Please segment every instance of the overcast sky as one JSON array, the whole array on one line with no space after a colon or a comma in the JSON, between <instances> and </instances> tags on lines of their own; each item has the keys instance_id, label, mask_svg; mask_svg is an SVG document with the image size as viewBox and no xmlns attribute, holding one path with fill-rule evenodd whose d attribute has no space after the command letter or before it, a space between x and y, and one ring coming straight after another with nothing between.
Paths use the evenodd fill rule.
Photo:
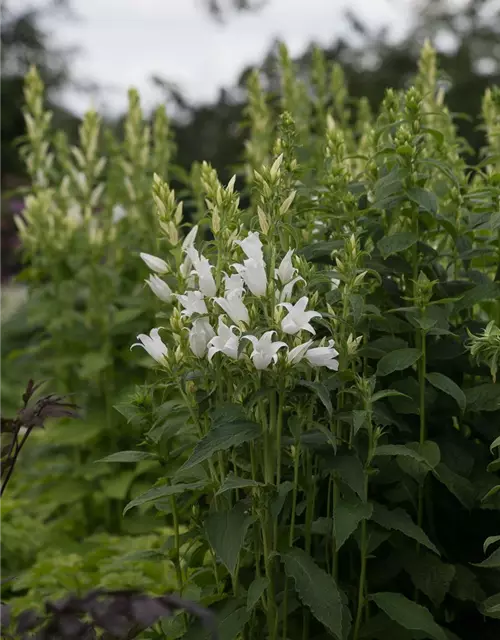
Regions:
<instances>
[{"instance_id":1,"label":"overcast sky","mask_svg":"<svg viewBox=\"0 0 500 640\"><path fill-rule=\"evenodd\" d=\"M203 5L204 0L71 0L77 20L53 20L48 23L54 44L78 46L80 50L72 65L72 73L77 79L95 81L105 88L97 96L67 91L62 98L66 106L81 114L91 105L105 111L117 112L125 109L127 88L133 86L139 89L146 107L150 107L159 96L150 79L152 74L157 74L174 83L192 101L209 101L215 98L220 87L231 87L243 68L249 64L260 62L275 38L284 39L293 55L300 54L311 41L327 44L337 37L348 33L343 13L348 7L372 29L389 24L393 38L400 37L405 31L417 0L269 0L262 10L252 13L229 12L224 25L210 18ZM40 0L15 0L16 6L37 4Z\"/></svg>"}]
</instances>

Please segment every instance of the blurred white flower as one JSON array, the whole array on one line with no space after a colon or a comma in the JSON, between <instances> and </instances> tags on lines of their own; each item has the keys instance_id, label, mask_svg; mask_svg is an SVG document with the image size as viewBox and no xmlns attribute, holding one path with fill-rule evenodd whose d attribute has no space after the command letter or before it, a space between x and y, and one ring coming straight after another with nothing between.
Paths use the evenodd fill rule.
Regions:
<instances>
[{"instance_id":1,"label":"blurred white flower","mask_svg":"<svg viewBox=\"0 0 500 640\"><path fill-rule=\"evenodd\" d=\"M340 280L336 278L331 278L331 290L333 290L338 289L340 282Z\"/></svg>"},{"instance_id":2,"label":"blurred white flower","mask_svg":"<svg viewBox=\"0 0 500 640\"><path fill-rule=\"evenodd\" d=\"M182 244L182 248L183 250L187 250L188 248L193 246L198 231L198 227L196 224L189 232L186 236Z\"/></svg>"},{"instance_id":3,"label":"blurred white flower","mask_svg":"<svg viewBox=\"0 0 500 640\"><path fill-rule=\"evenodd\" d=\"M247 236L243 241L235 240L235 243L239 245L247 257L247 258L256 260L257 261L263 262L263 258L262 243L259 238L259 232L249 232Z\"/></svg>"},{"instance_id":4,"label":"blurred white flower","mask_svg":"<svg viewBox=\"0 0 500 640\"><path fill-rule=\"evenodd\" d=\"M255 295L259 297L265 295L267 288L267 279L264 262L253 258L250 258L244 261L243 265L239 264L233 264L232 266L243 279L249 290Z\"/></svg>"},{"instance_id":5,"label":"blurred white flower","mask_svg":"<svg viewBox=\"0 0 500 640\"><path fill-rule=\"evenodd\" d=\"M144 281L150 288L155 295L161 300L165 302L169 302L172 299L173 295L172 291L167 283L163 281L160 277L156 275L150 274L149 278Z\"/></svg>"},{"instance_id":6,"label":"blurred white flower","mask_svg":"<svg viewBox=\"0 0 500 640\"><path fill-rule=\"evenodd\" d=\"M287 334L294 335L300 331L305 330L315 335L315 331L309 321L315 317L321 317L321 313L314 311L305 311L308 303L308 298L304 295L295 305L288 303L281 303L277 306L282 306L286 308L289 314L282 320L281 325L282 330Z\"/></svg>"},{"instance_id":7,"label":"blurred white flower","mask_svg":"<svg viewBox=\"0 0 500 640\"><path fill-rule=\"evenodd\" d=\"M339 362L335 359L339 352L334 349L334 340L329 340L328 346L322 346L310 349L305 353L304 358L313 366L319 367L324 366L331 370L337 371L339 367Z\"/></svg>"},{"instance_id":8,"label":"blurred white flower","mask_svg":"<svg viewBox=\"0 0 500 640\"><path fill-rule=\"evenodd\" d=\"M122 205L118 204L112 207L112 223L115 224L122 220L123 218L127 217L127 211Z\"/></svg>"},{"instance_id":9,"label":"blurred white flower","mask_svg":"<svg viewBox=\"0 0 500 640\"><path fill-rule=\"evenodd\" d=\"M294 252L293 250L289 250L284 257L281 262L279 267L275 271L275 278L279 278L282 284L284 285L291 281L295 274L297 269L293 267L292 262L292 256Z\"/></svg>"},{"instance_id":10,"label":"blurred white flower","mask_svg":"<svg viewBox=\"0 0 500 640\"><path fill-rule=\"evenodd\" d=\"M197 313L202 315L208 313L203 294L201 291L187 291L185 295L175 294L184 309L180 314L184 317L190 317L192 314Z\"/></svg>"},{"instance_id":11,"label":"blurred white flower","mask_svg":"<svg viewBox=\"0 0 500 640\"><path fill-rule=\"evenodd\" d=\"M243 279L238 273L228 276L224 271L224 276L225 296L231 291L239 289L243 289L244 285Z\"/></svg>"},{"instance_id":12,"label":"blurred white flower","mask_svg":"<svg viewBox=\"0 0 500 640\"><path fill-rule=\"evenodd\" d=\"M193 247L189 247L186 251L187 255L190 259L194 268L194 271L198 277L198 282L199 288L205 296L211 297L216 295L217 289L215 281L211 272L213 268L208 259L198 253L198 251Z\"/></svg>"},{"instance_id":13,"label":"blurred white flower","mask_svg":"<svg viewBox=\"0 0 500 640\"><path fill-rule=\"evenodd\" d=\"M240 322L249 323L249 316L248 311L242 299L243 289L235 289L226 293L225 297L217 297L213 299L224 311L230 318L234 322L237 324Z\"/></svg>"},{"instance_id":14,"label":"blurred white flower","mask_svg":"<svg viewBox=\"0 0 500 640\"><path fill-rule=\"evenodd\" d=\"M288 362L293 365L299 363L304 357L309 348L313 341L312 339L295 347L288 352L287 357Z\"/></svg>"},{"instance_id":15,"label":"blurred white flower","mask_svg":"<svg viewBox=\"0 0 500 640\"><path fill-rule=\"evenodd\" d=\"M205 355L209 341L216 335L207 317L201 317L194 321L189 333L189 345L194 355L200 358Z\"/></svg>"},{"instance_id":16,"label":"blurred white flower","mask_svg":"<svg viewBox=\"0 0 500 640\"><path fill-rule=\"evenodd\" d=\"M73 228L80 226L83 222L83 218L80 205L74 202L67 210L66 220L68 225Z\"/></svg>"},{"instance_id":17,"label":"blurred white flower","mask_svg":"<svg viewBox=\"0 0 500 640\"><path fill-rule=\"evenodd\" d=\"M278 357L277 352L282 348L287 346L285 342L280 341L272 342L272 337L276 332L271 330L264 333L260 339L252 335L242 336L253 344L253 350L251 354L252 360L257 370L262 370L267 369L271 362L276 363Z\"/></svg>"},{"instance_id":18,"label":"blurred white flower","mask_svg":"<svg viewBox=\"0 0 500 640\"><path fill-rule=\"evenodd\" d=\"M225 324L221 317L219 315L217 335L210 340L208 344L208 360L211 361L213 357L217 352L221 352L229 357L233 359L238 359L239 336L235 335L232 331L237 328L233 325L229 327Z\"/></svg>"},{"instance_id":19,"label":"blurred white flower","mask_svg":"<svg viewBox=\"0 0 500 640\"><path fill-rule=\"evenodd\" d=\"M159 330L161 328L154 328L150 331L150 335L140 334L136 338L141 342L135 343L130 347L140 346L145 349L152 358L161 365L166 366L167 362L168 351L167 347L163 342L159 335Z\"/></svg>"},{"instance_id":20,"label":"blurred white flower","mask_svg":"<svg viewBox=\"0 0 500 640\"><path fill-rule=\"evenodd\" d=\"M168 264L162 259L153 255L141 252L140 257L151 270L157 272L155 273L163 274L167 273L168 269Z\"/></svg>"},{"instance_id":21,"label":"blurred white flower","mask_svg":"<svg viewBox=\"0 0 500 640\"><path fill-rule=\"evenodd\" d=\"M299 281L305 282L304 278L298 276L292 280L285 285L282 290L279 294L279 302L287 302L291 299L294 285Z\"/></svg>"}]
</instances>

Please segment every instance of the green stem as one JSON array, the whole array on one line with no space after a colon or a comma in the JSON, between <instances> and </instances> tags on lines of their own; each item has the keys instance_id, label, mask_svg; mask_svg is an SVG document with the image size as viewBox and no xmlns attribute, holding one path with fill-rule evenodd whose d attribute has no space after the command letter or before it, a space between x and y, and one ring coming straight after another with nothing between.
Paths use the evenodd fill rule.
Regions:
<instances>
[{"instance_id":1,"label":"green stem","mask_svg":"<svg viewBox=\"0 0 500 640\"><path fill-rule=\"evenodd\" d=\"M300 458L299 451L299 441L297 440L295 444L294 475L292 497L292 507L289 531L289 536L288 540L289 546L291 549L293 546L295 535L295 522L297 501L298 487L299 465ZM285 581L284 597L283 602L283 632L282 639L286 640L287 636L287 626L288 592L289 580L288 577Z\"/></svg>"}]
</instances>

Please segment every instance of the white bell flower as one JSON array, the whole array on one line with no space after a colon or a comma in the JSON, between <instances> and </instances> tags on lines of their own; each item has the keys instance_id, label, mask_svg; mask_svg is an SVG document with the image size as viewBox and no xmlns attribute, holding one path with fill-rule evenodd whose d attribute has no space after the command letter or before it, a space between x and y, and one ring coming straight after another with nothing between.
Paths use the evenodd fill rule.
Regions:
<instances>
[{"instance_id":1,"label":"white bell flower","mask_svg":"<svg viewBox=\"0 0 500 640\"><path fill-rule=\"evenodd\" d=\"M237 328L235 325L227 326L219 315L217 335L212 338L208 343L208 360L211 361L213 357L217 352L221 352L229 357L233 359L238 359L239 336L234 334L233 330Z\"/></svg>"},{"instance_id":2,"label":"white bell flower","mask_svg":"<svg viewBox=\"0 0 500 640\"><path fill-rule=\"evenodd\" d=\"M207 317L201 317L194 320L192 327L189 332L189 345L194 355L200 358L204 356L207 350L207 346L209 342L215 335L215 333Z\"/></svg>"},{"instance_id":3,"label":"white bell flower","mask_svg":"<svg viewBox=\"0 0 500 640\"><path fill-rule=\"evenodd\" d=\"M304 357L309 348L313 341L312 339L304 343L300 344L289 351L287 355L287 361L292 365L298 364Z\"/></svg>"},{"instance_id":4,"label":"white bell flower","mask_svg":"<svg viewBox=\"0 0 500 640\"><path fill-rule=\"evenodd\" d=\"M160 277L154 274L150 274L149 279L146 279L145 282L150 288L155 295L161 300L165 302L169 302L172 299L173 295L172 291L167 283L163 281Z\"/></svg>"},{"instance_id":5,"label":"white bell flower","mask_svg":"<svg viewBox=\"0 0 500 640\"><path fill-rule=\"evenodd\" d=\"M112 224L116 224L126 217L127 217L127 211L122 205L118 204L112 207Z\"/></svg>"},{"instance_id":6,"label":"white bell flower","mask_svg":"<svg viewBox=\"0 0 500 640\"><path fill-rule=\"evenodd\" d=\"M289 250L284 257L281 262L279 266L275 271L275 278L279 278L282 284L285 285L291 281L297 271L297 269L293 267L292 261L292 257L294 252L293 250Z\"/></svg>"},{"instance_id":7,"label":"white bell flower","mask_svg":"<svg viewBox=\"0 0 500 640\"><path fill-rule=\"evenodd\" d=\"M140 255L141 258L150 269L155 272L160 274L164 274L168 272L169 268L167 263L162 259L147 253L141 252Z\"/></svg>"},{"instance_id":8,"label":"white bell flower","mask_svg":"<svg viewBox=\"0 0 500 640\"><path fill-rule=\"evenodd\" d=\"M217 289L215 281L211 272L213 268L208 259L198 253L198 251L193 247L189 247L186 251L187 255L191 261L194 268L194 272L198 277L198 282L199 288L205 296L211 297L216 295Z\"/></svg>"},{"instance_id":9,"label":"white bell flower","mask_svg":"<svg viewBox=\"0 0 500 640\"><path fill-rule=\"evenodd\" d=\"M255 295L259 297L265 295L267 288L267 277L264 262L253 258L250 258L244 261L243 265L239 264L233 264L233 267L242 278L250 291Z\"/></svg>"},{"instance_id":10,"label":"white bell flower","mask_svg":"<svg viewBox=\"0 0 500 640\"><path fill-rule=\"evenodd\" d=\"M334 359L339 355L338 351L334 349L334 340L329 340L328 346L322 346L310 349L306 353L304 357L312 366L319 367L324 366L331 370L336 371L338 370L339 366L338 360Z\"/></svg>"},{"instance_id":11,"label":"white bell flower","mask_svg":"<svg viewBox=\"0 0 500 640\"><path fill-rule=\"evenodd\" d=\"M225 297L218 297L214 298L215 303L220 306L233 322L237 324L240 322L249 323L249 313L242 299L243 289L241 288L232 290L226 293Z\"/></svg>"},{"instance_id":12,"label":"white bell flower","mask_svg":"<svg viewBox=\"0 0 500 640\"><path fill-rule=\"evenodd\" d=\"M235 243L239 245L247 257L247 258L256 260L257 261L263 262L263 258L262 243L259 238L259 232L249 232L247 236L243 241L235 240Z\"/></svg>"},{"instance_id":13,"label":"white bell flower","mask_svg":"<svg viewBox=\"0 0 500 640\"><path fill-rule=\"evenodd\" d=\"M277 306L282 306L286 308L289 314L282 320L281 325L282 330L287 334L294 335L300 331L305 330L314 335L315 331L309 321L315 317L321 317L321 313L314 311L305 311L308 303L308 298L304 295L295 305L288 303L281 303Z\"/></svg>"},{"instance_id":14,"label":"white bell flower","mask_svg":"<svg viewBox=\"0 0 500 640\"><path fill-rule=\"evenodd\" d=\"M198 225L195 225L189 232L184 239L183 243L182 244L182 250L186 251L188 248L193 246L198 230Z\"/></svg>"},{"instance_id":15,"label":"white bell flower","mask_svg":"<svg viewBox=\"0 0 500 640\"><path fill-rule=\"evenodd\" d=\"M185 295L175 294L184 309L180 314L184 317L190 317L192 314L197 313L203 315L208 313L203 294L201 291L187 291Z\"/></svg>"},{"instance_id":16,"label":"white bell flower","mask_svg":"<svg viewBox=\"0 0 500 640\"><path fill-rule=\"evenodd\" d=\"M136 338L141 342L135 343L130 347L140 346L145 349L152 358L161 365L166 366L167 362L168 351L167 347L163 342L159 335L159 330L161 328L154 328L150 331L150 335L140 334Z\"/></svg>"},{"instance_id":17,"label":"white bell flower","mask_svg":"<svg viewBox=\"0 0 500 640\"><path fill-rule=\"evenodd\" d=\"M244 285L243 278L237 273L233 274L229 276L224 271L224 277L225 295L234 290L243 289Z\"/></svg>"},{"instance_id":18,"label":"white bell flower","mask_svg":"<svg viewBox=\"0 0 500 640\"><path fill-rule=\"evenodd\" d=\"M252 360L257 370L262 370L267 369L272 362L276 363L278 358L277 352L282 348L287 346L285 342L280 341L272 342L272 337L276 332L272 330L264 333L260 339L252 335L242 336L253 344L253 350L251 354Z\"/></svg>"},{"instance_id":19,"label":"white bell flower","mask_svg":"<svg viewBox=\"0 0 500 640\"><path fill-rule=\"evenodd\" d=\"M336 278L331 278L331 289L332 291L339 288L340 280Z\"/></svg>"},{"instance_id":20,"label":"white bell flower","mask_svg":"<svg viewBox=\"0 0 500 640\"><path fill-rule=\"evenodd\" d=\"M305 279L300 276L297 276L292 280L285 285L282 290L279 294L279 302L287 302L291 299L293 292L294 285L298 282L301 281L305 283ZM278 291L277 294L278 296Z\"/></svg>"}]
</instances>

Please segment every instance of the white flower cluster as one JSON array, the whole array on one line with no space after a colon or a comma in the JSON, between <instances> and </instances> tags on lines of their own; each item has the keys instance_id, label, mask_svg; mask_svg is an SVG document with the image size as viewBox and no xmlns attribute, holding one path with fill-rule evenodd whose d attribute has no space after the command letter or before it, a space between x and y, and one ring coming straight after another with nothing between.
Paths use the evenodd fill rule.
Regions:
<instances>
[{"instance_id":1,"label":"white flower cluster","mask_svg":"<svg viewBox=\"0 0 500 640\"><path fill-rule=\"evenodd\" d=\"M261 337L253 335L241 335L242 327L250 325L250 313L244 301L247 290L257 297L264 297L268 289L268 280L262 246L258 233L250 231L244 240L236 240L246 257L242 263L232 264L233 274L224 273L224 296L217 296L217 285L212 272L214 268L207 259L194 248L197 227L193 227L183 243L185 259L181 269L181 274L189 287L184 294L173 294L169 286L157 274L165 274L168 270L167 262L158 257L141 253L141 258L154 273L146 281L155 295L163 301L169 301L176 298L182 307L181 316L189 319L196 314L189 331L189 343L192 353L199 358L207 356L210 362L218 351L233 360L244 358L245 354L240 347L240 340L247 340L252 346L250 357L257 370L264 370L277 361L279 350L286 349L286 361L293 366L304 360L314 367L324 366L331 370L338 370L337 352L334 348L334 341L314 347L311 339L290 349L286 342L272 339L277 332L273 330L265 331ZM276 308L284 307L288 313L280 322L281 331L288 336L296 336L303 331L316 335L311 320L322 315L316 311L306 310L309 300L305 295L294 304L290 302L295 284L304 278L295 275L297 271L292 262L293 250L289 250L274 273L275 279L281 287L281 291L276 290ZM159 328L153 328L149 336L141 333L133 346L141 346L161 365L166 365L168 352L159 334ZM210 324L207 300L211 300L223 312L218 317L217 331ZM235 324L228 325L225 321L226 316Z\"/></svg>"}]
</instances>

